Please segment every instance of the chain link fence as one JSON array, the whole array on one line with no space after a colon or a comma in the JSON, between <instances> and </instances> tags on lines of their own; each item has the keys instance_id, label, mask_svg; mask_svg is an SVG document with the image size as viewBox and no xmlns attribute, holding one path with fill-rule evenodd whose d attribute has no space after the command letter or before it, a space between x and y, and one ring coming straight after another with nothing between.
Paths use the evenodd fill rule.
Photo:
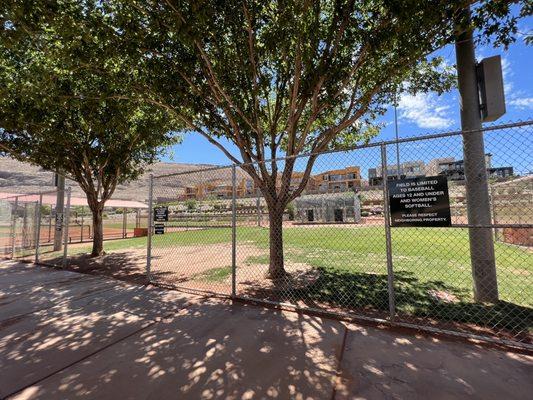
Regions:
<instances>
[{"instance_id":1,"label":"chain link fence","mask_svg":"<svg viewBox=\"0 0 533 400\"><path fill-rule=\"evenodd\" d=\"M69 241L69 230L70 190L63 192L54 191L35 194L23 194L0 199L0 247L2 251L2 257L16 260L46 264L57 266L64 266L66 262L67 249ZM63 198L64 207L62 212L56 211L55 200L61 197ZM50 201L45 201L50 198L54 199L53 205L49 205Z\"/></svg>"},{"instance_id":2,"label":"chain link fence","mask_svg":"<svg viewBox=\"0 0 533 400\"><path fill-rule=\"evenodd\" d=\"M125 207L105 206L103 213L103 228L104 250L119 251L123 248L128 249L127 254L113 254L103 259L92 259L89 255L92 249L92 242L94 237L92 215L83 198L70 197L70 188L63 192L58 190L33 194L23 194L0 199L0 257L58 267L78 267L81 271L102 268L129 270L139 270L138 275L144 278L146 255L146 238L148 234L148 210L139 204L129 208ZM133 250L139 253L132 255ZM60 205L56 206L59 198ZM132 243L129 239L136 239Z\"/></svg>"},{"instance_id":3,"label":"chain link fence","mask_svg":"<svg viewBox=\"0 0 533 400\"><path fill-rule=\"evenodd\" d=\"M289 193L296 193L310 159L314 160L305 189L289 202L281 214L281 229L272 230L265 193L249 176L249 165L198 169L189 172L152 178L151 209L148 252L148 275L153 283L320 311L342 316L364 318L396 324L530 346L533 311L533 121L519 123L489 127L483 130L485 155L479 166L468 160L465 168L462 132L451 132L371 144L352 149L275 161L279 172L292 165ZM450 213L448 226L396 226L390 213L389 190L393 182L412 182L429 178L446 182ZM465 169L474 166L486 176L486 186L467 185ZM273 257L278 257L283 248L283 274L275 279L268 278ZM482 193L472 192L474 186L487 192L488 222L479 223ZM269 190L280 192L282 183L281 171ZM273 162L251 166L256 170L272 168ZM479 247L479 237L490 238L488 247ZM273 254L270 244L273 240L282 244ZM480 298L483 291L494 296L489 302ZM478 265L488 266L481 273Z\"/></svg>"}]
</instances>

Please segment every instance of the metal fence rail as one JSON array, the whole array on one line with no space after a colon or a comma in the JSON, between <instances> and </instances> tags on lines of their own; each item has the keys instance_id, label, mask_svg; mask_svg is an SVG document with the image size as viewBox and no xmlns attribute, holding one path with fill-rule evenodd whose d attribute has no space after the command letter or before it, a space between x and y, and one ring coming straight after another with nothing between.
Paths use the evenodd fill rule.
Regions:
<instances>
[{"instance_id":1,"label":"metal fence rail","mask_svg":"<svg viewBox=\"0 0 533 400\"><path fill-rule=\"evenodd\" d=\"M487 175L490 198L490 222L476 225L469 219L461 132L449 132L372 144L341 151L320 153L314 163L310 180L303 192L288 205L284 213L282 232L285 276L275 281L266 277L269 266L269 212L264 197L241 166L233 165L155 177L151 186L151 208L168 207L168 221L150 219L148 258L149 276L154 283L291 306L299 308L380 321L522 345L531 347L533 312L533 121L487 127L483 130L486 156L483 168ZM416 177L446 176L452 225L448 227L392 227L386 181ZM472 269L472 234L489 230L493 238L498 300L491 302L476 301L473 290L480 281ZM295 159L291 185L297 186L310 157L303 155ZM278 167L281 172L288 159L278 159Z\"/></svg>"}]
</instances>

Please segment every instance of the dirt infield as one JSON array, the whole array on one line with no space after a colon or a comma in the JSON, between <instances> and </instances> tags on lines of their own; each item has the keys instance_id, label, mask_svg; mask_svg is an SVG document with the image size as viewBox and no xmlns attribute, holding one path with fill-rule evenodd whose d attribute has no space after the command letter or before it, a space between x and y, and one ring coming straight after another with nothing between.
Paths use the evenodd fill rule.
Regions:
<instances>
[{"instance_id":1,"label":"dirt infield","mask_svg":"<svg viewBox=\"0 0 533 400\"><path fill-rule=\"evenodd\" d=\"M232 286L231 275L232 260L230 243L218 243L207 245L186 245L178 247L165 247L152 249L151 276L153 282L164 286L169 285L195 290L201 290L230 295ZM316 272L306 264L287 261L285 268L288 274L287 279L283 282L273 282L266 277L268 269L268 250L250 244L239 246L236 256L237 271L236 276L236 283L238 291L242 292L255 291L270 291L276 286L276 290L282 290L287 284L297 288L303 282L310 285L316 278ZM92 258L84 254L69 257L67 269L74 271L96 275L106 275L122 280L137 283L145 284L149 283L146 273L146 249L128 248L110 252L100 257ZM77 244L70 247L75 248L83 245ZM53 259L47 262L53 263Z\"/></svg>"}]
</instances>

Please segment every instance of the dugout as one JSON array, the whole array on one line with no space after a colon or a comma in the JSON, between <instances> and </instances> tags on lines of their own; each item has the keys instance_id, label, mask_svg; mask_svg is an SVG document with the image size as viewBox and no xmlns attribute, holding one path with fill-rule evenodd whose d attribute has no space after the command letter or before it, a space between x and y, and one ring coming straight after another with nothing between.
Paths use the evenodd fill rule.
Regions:
<instances>
[{"instance_id":1,"label":"dugout","mask_svg":"<svg viewBox=\"0 0 533 400\"><path fill-rule=\"evenodd\" d=\"M361 223L361 202L358 193L352 192L341 192L339 193L309 194L300 197L294 200L295 212L295 222L303 224L336 223Z\"/></svg>"}]
</instances>

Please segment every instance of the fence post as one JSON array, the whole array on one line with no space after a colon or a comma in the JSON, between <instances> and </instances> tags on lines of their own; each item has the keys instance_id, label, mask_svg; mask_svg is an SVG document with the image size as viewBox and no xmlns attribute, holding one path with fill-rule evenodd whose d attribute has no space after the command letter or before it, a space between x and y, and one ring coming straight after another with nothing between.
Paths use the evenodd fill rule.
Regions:
<instances>
[{"instance_id":1,"label":"fence post","mask_svg":"<svg viewBox=\"0 0 533 400\"><path fill-rule=\"evenodd\" d=\"M262 225L261 204L260 201L260 191L258 190L256 190L256 202L257 220L257 224L260 228Z\"/></svg>"},{"instance_id":2,"label":"fence post","mask_svg":"<svg viewBox=\"0 0 533 400\"><path fill-rule=\"evenodd\" d=\"M52 224L52 216L54 212L53 210L53 206L51 204L50 207L49 219L48 234L48 238L47 240L48 244L51 240Z\"/></svg>"},{"instance_id":3,"label":"fence post","mask_svg":"<svg viewBox=\"0 0 533 400\"><path fill-rule=\"evenodd\" d=\"M26 250L28 247L28 203L26 202L25 201L24 206L23 222L22 229L22 234L21 251L22 257L24 257L25 259L26 254Z\"/></svg>"},{"instance_id":4,"label":"fence post","mask_svg":"<svg viewBox=\"0 0 533 400\"><path fill-rule=\"evenodd\" d=\"M64 224L63 222L64 230L63 255L62 265L64 269L67 265L68 250L69 234L70 213L71 195L71 187L68 187L67 192L67 202L65 211L64 216Z\"/></svg>"},{"instance_id":5,"label":"fence post","mask_svg":"<svg viewBox=\"0 0 533 400\"><path fill-rule=\"evenodd\" d=\"M81 224L80 239L80 243L84 242L83 241L84 222L84 214L85 210L83 205L81 208Z\"/></svg>"},{"instance_id":6,"label":"fence post","mask_svg":"<svg viewBox=\"0 0 533 400\"><path fill-rule=\"evenodd\" d=\"M122 237L125 238L126 238L127 224L127 208L123 208L123 230Z\"/></svg>"},{"instance_id":7,"label":"fence post","mask_svg":"<svg viewBox=\"0 0 533 400\"><path fill-rule=\"evenodd\" d=\"M11 235L11 258L13 259L15 258L16 238L16 222L18 206L18 196L15 197L15 202L13 208L12 214Z\"/></svg>"},{"instance_id":8,"label":"fence post","mask_svg":"<svg viewBox=\"0 0 533 400\"><path fill-rule=\"evenodd\" d=\"M41 193L39 196L39 200L37 205L36 214L36 222L35 227L36 225L35 240L35 259L34 263L37 264L39 261L40 240L41 234L41 214L42 200L43 196Z\"/></svg>"},{"instance_id":9,"label":"fence post","mask_svg":"<svg viewBox=\"0 0 533 400\"><path fill-rule=\"evenodd\" d=\"M480 113L477 70L475 56L475 49L472 29L460 30L462 33L457 34L455 46L456 52L456 62L458 74L458 87L460 98L460 112L463 148L464 170L470 252L473 280L474 298L475 302L486 302L495 303L499 300L498 283L490 205L489 187L485 154L484 135ZM468 6L463 12L463 16L469 23L471 15Z\"/></svg>"},{"instance_id":10,"label":"fence post","mask_svg":"<svg viewBox=\"0 0 533 400\"><path fill-rule=\"evenodd\" d=\"M395 312L396 308L395 303L394 276L392 254L392 248L391 233L389 209L389 204L387 183L388 179L387 170L387 162L386 145L382 143L381 148L382 173L383 183L383 192L384 204L383 211L385 223L386 250L387 264L388 291L389 303L389 314L392 321L395 317Z\"/></svg>"},{"instance_id":11,"label":"fence post","mask_svg":"<svg viewBox=\"0 0 533 400\"><path fill-rule=\"evenodd\" d=\"M231 293L233 297L236 296L236 166L234 163L232 166L232 293Z\"/></svg>"},{"instance_id":12,"label":"fence post","mask_svg":"<svg viewBox=\"0 0 533 400\"><path fill-rule=\"evenodd\" d=\"M147 255L146 270L147 278L150 283L151 279L151 270L150 272L151 264L152 228L153 224L153 214L152 216L153 208L153 174L150 174L149 185L149 204L147 230Z\"/></svg>"}]
</instances>

